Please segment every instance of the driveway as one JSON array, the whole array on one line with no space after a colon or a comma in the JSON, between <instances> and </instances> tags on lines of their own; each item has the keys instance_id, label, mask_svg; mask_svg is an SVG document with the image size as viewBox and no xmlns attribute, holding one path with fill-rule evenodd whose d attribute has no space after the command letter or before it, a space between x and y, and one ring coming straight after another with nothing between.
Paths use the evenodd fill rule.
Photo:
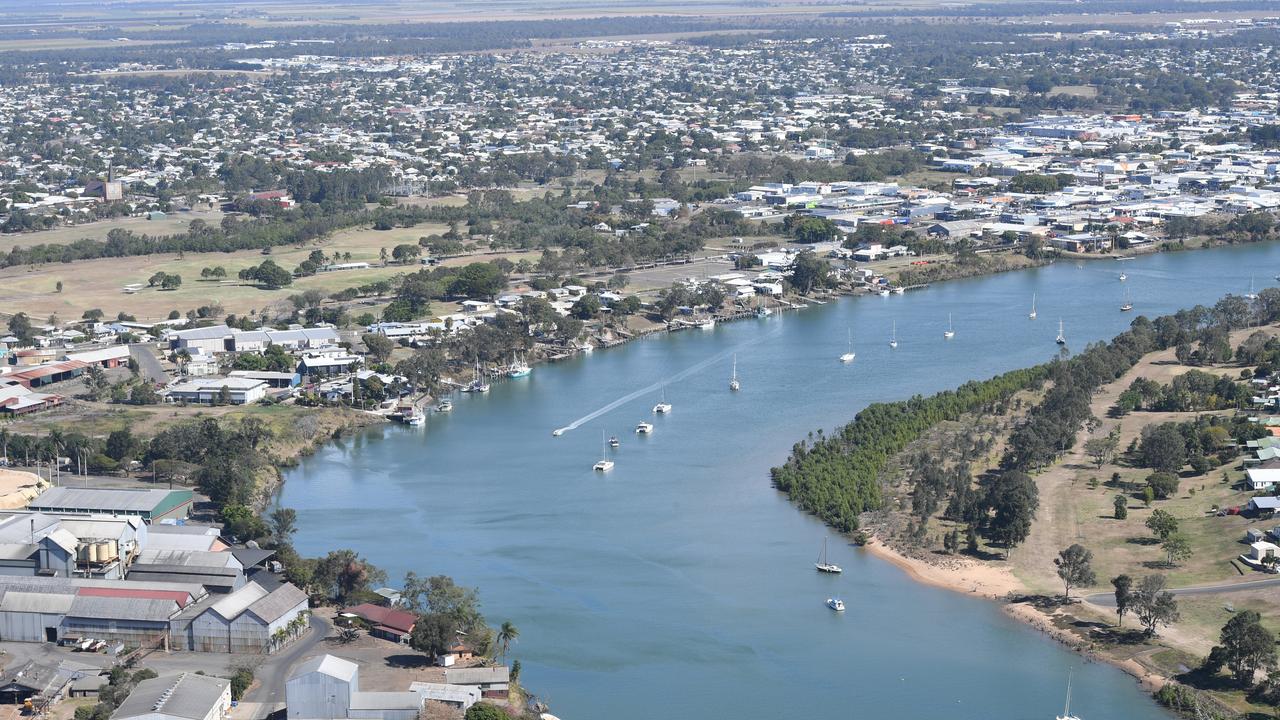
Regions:
<instances>
[{"instance_id":1,"label":"driveway","mask_svg":"<svg viewBox=\"0 0 1280 720\"><path fill-rule=\"evenodd\" d=\"M317 647L328 638L332 631L332 625L328 620L313 613L311 617L311 628L307 634L282 651L272 656L255 670L255 684L245 695L230 715L235 720L261 720L285 705L285 684L293 668L299 663L317 654Z\"/></svg>"},{"instance_id":2,"label":"driveway","mask_svg":"<svg viewBox=\"0 0 1280 720\"><path fill-rule=\"evenodd\" d=\"M1170 592L1176 596L1181 595L1213 595L1280 587L1280 577L1255 580L1235 583L1228 583L1180 588L1171 588ZM1115 607L1114 593L1096 593L1084 597L1085 601L1098 606L1111 608Z\"/></svg>"},{"instance_id":3,"label":"driveway","mask_svg":"<svg viewBox=\"0 0 1280 720\"><path fill-rule=\"evenodd\" d=\"M167 383L169 378L153 351L154 344L135 343L129 346L130 356L137 361L141 375L154 383Z\"/></svg>"}]
</instances>

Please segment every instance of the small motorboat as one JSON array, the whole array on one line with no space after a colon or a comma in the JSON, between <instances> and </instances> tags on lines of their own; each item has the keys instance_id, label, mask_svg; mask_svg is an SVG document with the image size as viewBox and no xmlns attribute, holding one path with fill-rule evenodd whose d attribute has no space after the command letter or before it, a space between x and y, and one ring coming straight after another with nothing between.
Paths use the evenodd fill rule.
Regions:
<instances>
[{"instance_id":1,"label":"small motorboat","mask_svg":"<svg viewBox=\"0 0 1280 720\"><path fill-rule=\"evenodd\" d=\"M892 291L895 294L899 295L904 294L905 290L904 286L895 286Z\"/></svg>"},{"instance_id":2,"label":"small motorboat","mask_svg":"<svg viewBox=\"0 0 1280 720\"><path fill-rule=\"evenodd\" d=\"M635 432L639 434L648 434L652 433L654 427L651 423L645 422L641 422L636 425Z\"/></svg>"},{"instance_id":3,"label":"small motorboat","mask_svg":"<svg viewBox=\"0 0 1280 720\"><path fill-rule=\"evenodd\" d=\"M881 288L883 289L879 290L879 295L882 297L887 297L890 295L890 291L887 289Z\"/></svg>"},{"instance_id":4,"label":"small motorboat","mask_svg":"<svg viewBox=\"0 0 1280 720\"><path fill-rule=\"evenodd\" d=\"M839 612L845 611L845 605L841 599L837 598L828 598L826 602L827 606L834 611Z\"/></svg>"},{"instance_id":5,"label":"small motorboat","mask_svg":"<svg viewBox=\"0 0 1280 720\"><path fill-rule=\"evenodd\" d=\"M563 435L564 431L563 427L562 429L557 429L553 431L552 435L555 437L559 437L559 436Z\"/></svg>"},{"instance_id":6,"label":"small motorboat","mask_svg":"<svg viewBox=\"0 0 1280 720\"><path fill-rule=\"evenodd\" d=\"M1119 274L1119 279L1122 283L1123 282L1127 280L1127 275L1123 272Z\"/></svg>"},{"instance_id":7,"label":"small motorboat","mask_svg":"<svg viewBox=\"0 0 1280 720\"><path fill-rule=\"evenodd\" d=\"M422 412L416 410L410 414L405 416L404 422L408 425L414 427L419 427L425 424L426 418Z\"/></svg>"},{"instance_id":8,"label":"small motorboat","mask_svg":"<svg viewBox=\"0 0 1280 720\"><path fill-rule=\"evenodd\" d=\"M620 447L620 442L619 437L613 436L609 439L608 443L611 448L616 448Z\"/></svg>"},{"instance_id":9,"label":"small motorboat","mask_svg":"<svg viewBox=\"0 0 1280 720\"><path fill-rule=\"evenodd\" d=\"M440 402L435 408L436 412L443 413L451 412L453 408L453 405L450 399L445 399Z\"/></svg>"}]
</instances>

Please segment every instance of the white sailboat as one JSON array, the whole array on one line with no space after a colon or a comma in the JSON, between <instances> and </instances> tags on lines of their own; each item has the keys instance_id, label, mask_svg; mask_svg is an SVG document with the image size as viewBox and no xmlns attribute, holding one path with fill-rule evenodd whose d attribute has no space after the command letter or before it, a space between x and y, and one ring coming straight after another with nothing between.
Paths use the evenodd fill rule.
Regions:
<instances>
[{"instance_id":1,"label":"white sailboat","mask_svg":"<svg viewBox=\"0 0 1280 720\"><path fill-rule=\"evenodd\" d=\"M1056 344L1065 346L1066 342L1063 329L1063 322L1060 318L1058 335L1055 340Z\"/></svg>"},{"instance_id":2,"label":"white sailboat","mask_svg":"<svg viewBox=\"0 0 1280 720\"><path fill-rule=\"evenodd\" d=\"M1249 300L1256 300L1258 297L1254 289L1254 279L1255 278L1251 277L1250 287L1250 291L1244 297Z\"/></svg>"},{"instance_id":3,"label":"white sailboat","mask_svg":"<svg viewBox=\"0 0 1280 720\"><path fill-rule=\"evenodd\" d=\"M606 472L614 468L614 462L608 459L605 441L605 434L602 430L602 459L593 465L593 470L601 472Z\"/></svg>"},{"instance_id":4,"label":"white sailboat","mask_svg":"<svg viewBox=\"0 0 1280 720\"><path fill-rule=\"evenodd\" d=\"M655 405L652 409L654 413L661 414L671 413L672 409L672 405L665 400L665 388L663 388L660 402Z\"/></svg>"},{"instance_id":5,"label":"white sailboat","mask_svg":"<svg viewBox=\"0 0 1280 720\"><path fill-rule=\"evenodd\" d=\"M1133 310L1133 305L1130 301L1128 292L1126 287L1124 304L1119 307L1122 312L1127 312Z\"/></svg>"},{"instance_id":6,"label":"white sailboat","mask_svg":"<svg viewBox=\"0 0 1280 720\"><path fill-rule=\"evenodd\" d=\"M1033 292L1033 298L1032 303L1031 310L1029 314L1029 319L1035 320L1037 316L1036 305L1036 296Z\"/></svg>"},{"instance_id":7,"label":"white sailboat","mask_svg":"<svg viewBox=\"0 0 1280 720\"><path fill-rule=\"evenodd\" d=\"M740 390L740 383L736 374L736 353L733 357L733 366L731 378L729 385L729 389L732 391L736 391Z\"/></svg>"},{"instance_id":8,"label":"white sailboat","mask_svg":"<svg viewBox=\"0 0 1280 720\"><path fill-rule=\"evenodd\" d=\"M827 552L827 538L824 537L823 549L819 559L815 564L815 568L820 572L836 574L842 573L842 567L828 561Z\"/></svg>"},{"instance_id":9,"label":"white sailboat","mask_svg":"<svg viewBox=\"0 0 1280 720\"><path fill-rule=\"evenodd\" d=\"M490 385L483 381L478 362L475 367L475 373L474 380L469 384L463 388L464 392L479 393L486 393L490 390Z\"/></svg>"},{"instance_id":10,"label":"white sailboat","mask_svg":"<svg viewBox=\"0 0 1280 720\"><path fill-rule=\"evenodd\" d=\"M1078 717L1070 714L1071 688L1071 675L1069 675L1069 679L1063 715L1057 717L1056 720L1082 720Z\"/></svg>"},{"instance_id":11,"label":"white sailboat","mask_svg":"<svg viewBox=\"0 0 1280 720\"><path fill-rule=\"evenodd\" d=\"M896 320L892 323L891 338L888 345L892 348L898 348L898 342L896 339Z\"/></svg>"},{"instance_id":12,"label":"white sailboat","mask_svg":"<svg viewBox=\"0 0 1280 720\"><path fill-rule=\"evenodd\" d=\"M952 317L950 313L948 315L948 329L944 333L944 338L949 339L954 338L955 334L952 323Z\"/></svg>"},{"instance_id":13,"label":"white sailboat","mask_svg":"<svg viewBox=\"0 0 1280 720\"><path fill-rule=\"evenodd\" d=\"M839 357L839 361L842 363L848 363L853 361L857 355L852 351L851 329L848 333L848 351Z\"/></svg>"}]
</instances>

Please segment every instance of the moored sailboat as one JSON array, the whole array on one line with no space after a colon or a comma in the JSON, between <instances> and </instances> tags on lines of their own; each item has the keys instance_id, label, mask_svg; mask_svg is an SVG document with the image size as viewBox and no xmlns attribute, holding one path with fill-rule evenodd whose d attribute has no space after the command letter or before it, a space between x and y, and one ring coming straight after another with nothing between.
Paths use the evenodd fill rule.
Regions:
<instances>
[{"instance_id":1,"label":"moored sailboat","mask_svg":"<svg viewBox=\"0 0 1280 720\"><path fill-rule=\"evenodd\" d=\"M898 342L896 338L896 319L892 325L891 334L891 338L888 345L892 348L898 348Z\"/></svg>"},{"instance_id":2,"label":"moored sailboat","mask_svg":"<svg viewBox=\"0 0 1280 720\"><path fill-rule=\"evenodd\" d=\"M602 456L600 461L596 462L593 466L593 470L600 472L606 472L612 469L615 463L607 458L607 451L605 448L605 436L602 430Z\"/></svg>"},{"instance_id":3,"label":"moored sailboat","mask_svg":"<svg viewBox=\"0 0 1280 720\"><path fill-rule=\"evenodd\" d=\"M736 391L740 390L740 384L736 372L736 353L733 357L733 366L729 388L732 391Z\"/></svg>"},{"instance_id":4,"label":"moored sailboat","mask_svg":"<svg viewBox=\"0 0 1280 720\"><path fill-rule=\"evenodd\" d=\"M1061 345L1065 345L1066 343L1063 326L1063 322L1060 318L1058 335L1055 340L1056 344Z\"/></svg>"},{"instance_id":5,"label":"moored sailboat","mask_svg":"<svg viewBox=\"0 0 1280 720\"><path fill-rule=\"evenodd\" d=\"M851 329L848 334L848 351L843 354L838 358L841 363L848 363L854 360L856 356L852 348Z\"/></svg>"},{"instance_id":6,"label":"moored sailboat","mask_svg":"<svg viewBox=\"0 0 1280 720\"><path fill-rule=\"evenodd\" d=\"M815 568L820 572L836 574L842 573L842 568L834 563L829 562L827 555L827 538L824 538L823 549L821 554L818 560L815 564Z\"/></svg>"},{"instance_id":7,"label":"moored sailboat","mask_svg":"<svg viewBox=\"0 0 1280 720\"><path fill-rule=\"evenodd\" d=\"M1036 319L1037 315L1036 304L1036 296L1033 292L1033 298L1032 303L1031 310L1029 314L1029 319Z\"/></svg>"},{"instance_id":8,"label":"moored sailboat","mask_svg":"<svg viewBox=\"0 0 1280 720\"><path fill-rule=\"evenodd\" d=\"M950 313L948 315L948 329L944 333L944 338L949 339L953 338L955 334L952 323L952 317Z\"/></svg>"}]
</instances>

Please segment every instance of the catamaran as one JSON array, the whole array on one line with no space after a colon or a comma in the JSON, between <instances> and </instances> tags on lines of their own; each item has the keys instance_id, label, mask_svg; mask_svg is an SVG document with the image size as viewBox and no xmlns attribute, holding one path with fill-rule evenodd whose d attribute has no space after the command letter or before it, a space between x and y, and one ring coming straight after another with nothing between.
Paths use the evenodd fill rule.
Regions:
<instances>
[{"instance_id":1,"label":"catamaran","mask_svg":"<svg viewBox=\"0 0 1280 720\"><path fill-rule=\"evenodd\" d=\"M1069 675L1068 685L1063 715L1057 717L1056 720L1082 720L1078 717L1070 714L1071 688L1071 675Z\"/></svg>"},{"instance_id":2,"label":"catamaran","mask_svg":"<svg viewBox=\"0 0 1280 720\"><path fill-rule=\"evenodd\" d=\"M614 462L607 457L607 451L605 448L605 436L602 430L602 459L593 465L593 470L601 472L606 472L610 470L614 467Z\"/></svg>"},{"instance_id":3,"label":"catamaran","mask_svg":"<svg viewBox=\"0 0 1280 720\"><path fill-rule=\"evenodd\" d=\"M892 323L891 338L888 345L892 348L898 348L898 342L896 339L896 320Z\"/></svg>"},{"instance_id":4,"label":"catamaran","mask_svg":"<svg viewBox=\"0 0 1280 720\"><path fill-rule=\"evenodd\" d=\"M1065 346L1066 342L1063 329L1063 322L1060 318L1058 335L1055 340L1056 344Z\"/></svg>"},{"instance_id":5,"label":"catamaran","mask_svg":"<svg viewBox=\"0 0 1280 720\"><path fill-rule=\"evenodd\" d=\"M843 612L845 609L845 605L841 599L837 598L828 598L826 602L828 607L837 612Z\"/></svg>"},{"instance_id":6,"label":"catamaran","mask_svg":"<svg viewBox=\"0 0 1280 720\"><path fill-rule=\"evenodd\" d=\"M650 423L641 421L643 422L638 423L634 431L639 434L650 434L653 430L654 426Z\"/></svg>"},{"instance_id":7,"label":"catamaran","mask_svg":"<svg viewBox=\"0 0 1280 720\"><path fill-rule=\"evenodd\" d=\"M948 315L948 329L944 333L944 338L949 339L953 338L955 334L952 323L952 317L950 313Z\"/></svg>"},{"instance_id":8,"label":"catamaran","mask_svg":"<svg viewBox=\"0 0 1280 720\"><path fill-rule=\"evenodd\" d=\"M672 412L672 405L665 400L665 388L663 388L660 402L653 407L653 412L659 414L664 414Z\"/></svg>"},{"instance_id":9,"label":"catamaran","mask_svg":"<svg viewBox=\"0 0 1280 720\"><path fill-rule=\"evenodd\" d=\"M828 561L827 552L827 538L824 538L823 549L819 559L815 564L815 568L820 572L837 574L842 573L842 567Z\"/></svg>"},{"instance_id":10,"label":"catamaran","mask_svg":"<svg viewBox=\"0 0 1280 720\"><path fill-rule=\"evenodd\" d=\"M1033 292L1033 298L1032 303L1031 310L1029 314L1029 319L1036 319L1037 315L1036 306L1036 296Z\"/></svg>"},{"instance_id":11,"label":"catamaran","mask_svg":"<svg viewBox=\"0 0 1280 720\"><path fill-rule=\"evenodd\" d=\"M1126 287L1125 298L1124 303L1120 307L1121 312L1127 312L1133 310L1133 305L1129 299L1127 288Z\"/></svg>"},{"instance_id":12,"label":"catamaran","mask_svg":"<svg viewBox=\"0 0 1280 720\"><path fill-rule=\"evenodd\" d=\"M740 390L740 383L736 374L736 353L733 357L733 366L731 378L729 385L729 389L732 391L736 391Z\"/></svg>"},{"instance_id":13,"label":"catamaran","mask_svg":"<svg viewBox=\"0 0 1280 720\"><path fill-rule=\"evenodd\" d=\"M856 356L852 349L851 330L848 331L848 351L839 357L839 361L842 363L848 363L854 360Z\"/></svg>"}]
</instances>

